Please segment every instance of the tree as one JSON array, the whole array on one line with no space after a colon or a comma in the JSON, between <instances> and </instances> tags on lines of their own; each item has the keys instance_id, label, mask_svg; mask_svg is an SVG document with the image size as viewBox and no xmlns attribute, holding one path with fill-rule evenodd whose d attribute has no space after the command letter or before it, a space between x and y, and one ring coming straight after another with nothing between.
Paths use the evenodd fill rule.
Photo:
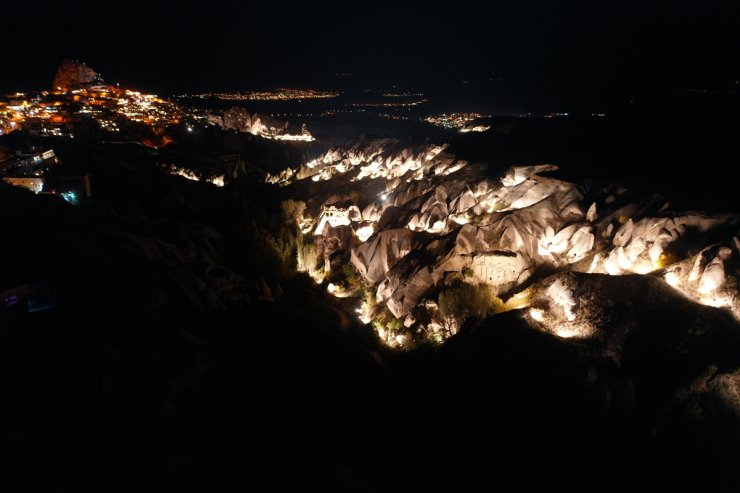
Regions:
<instances>
[{"instance_id":1,"label":"tree","mask_svg":"<svg viewBox=\"0 0 740 493\"><path fill-rule=\"evenodd\" d=\"M290 199L281 202L281 212L286 223L298 224L302 219L306 209L306 203L302 201L297 201Z\"/></svg>"},{"instance_id":2,"label":"tree","mask_svg":"<svg viewBox=\"0 0 740 493\"><path fill-rule=\"evenodd\" d=\"M492 287L485 284L474 285L463 281L458 285L441 292L438 301L440 321L443 327L448 331L449 335L454 335L465 321L471 318L482 319L499 312L504 311L504 302L494 294Z\"/></svg>"},{"instance_id":3,"label":"tree","mask_svg":"<svg viewBox=\"0 0 740 493\"><path fill-rule=\"evenodd\" d=\"M349 290L352 291L365 288L365 282L363 277L353 264L348 263L343 266L342 270L348 285Z\"/></svg>"},{"instance_id":4,"label":"tree","mask_svg":"<svg viewBox=\"0 0 740 493\"><path fill-rule=\"evenodd\" d=\"M297 267L299 271L306 272L313 277L317 272L317 268L318 258L316 246L314 243L302 243L298 245L297 252Z\"/></svg>"}]
</instances>

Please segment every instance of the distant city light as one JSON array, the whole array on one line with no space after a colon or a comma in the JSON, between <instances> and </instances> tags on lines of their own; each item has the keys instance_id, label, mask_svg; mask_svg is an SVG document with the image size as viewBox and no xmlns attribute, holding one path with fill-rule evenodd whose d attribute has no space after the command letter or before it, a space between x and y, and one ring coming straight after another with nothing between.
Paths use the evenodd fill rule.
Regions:
<instances>
[{"instance_id":1,"label":"distant city light","mask_svg":"<svg viewBox=\"0 0 740 493\"><path fill-rule=\"evenodd\" d=\"M311 89L301 90L295 89L279 88L274 91L252 92L233 92L205 93L196 95L193 97L206 98L212 98L226 100L239 100L262 101L314 99L327 99L339 96L339 92L320 91Z\"/></svg>"},{"instance_id":2,"label":"distant city light","mask_svg":"<svg viewBox=\"0 0 740 493\"><path fill-rule=\"evenodd\" d=\"M490 115L483 115L476 113L454 113L448 114L443 114L429 116L423 120L429 123L447 129L457 129L461 132L479 132L488 130L490 126L484 126L466 127L468 123L481 118L486 118Z\"/></svg>"}]
</instances>

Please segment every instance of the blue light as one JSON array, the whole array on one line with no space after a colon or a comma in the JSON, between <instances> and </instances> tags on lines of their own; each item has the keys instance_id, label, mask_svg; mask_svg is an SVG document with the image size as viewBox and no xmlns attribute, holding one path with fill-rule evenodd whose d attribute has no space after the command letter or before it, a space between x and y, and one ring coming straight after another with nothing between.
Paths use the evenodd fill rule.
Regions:
<instances>
[{"instance_id":1,"label":"blue light","mask_svg":"<svg viewBox=\"0 0 740 493\"><path fill-rule=\"evenodd\" d=\"M78 201L77 197L75 193L70 191L71 192L64 192L60 194L66 201L72 204L77 205Z\"/></svg>"}]
</instances>

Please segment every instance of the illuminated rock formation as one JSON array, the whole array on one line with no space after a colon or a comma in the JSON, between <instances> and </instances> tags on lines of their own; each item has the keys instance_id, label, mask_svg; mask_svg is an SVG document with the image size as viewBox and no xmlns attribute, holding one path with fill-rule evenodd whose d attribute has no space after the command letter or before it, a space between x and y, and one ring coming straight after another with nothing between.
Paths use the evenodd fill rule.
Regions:
<instances>
[{"instance_id":1,"label":"illuminated rock formation","mask_svg":"<svg viewBox=\"0 0 740 493\"><path fill-rule=\"evenodd\" d=\"M665 269L665 281L699 303L730 308L740 318L737 284L739 218L734 215L678 214L668 211L664 203L653 200L627 201L626 189L616 184L590 187L543 175L558 169L551 165L520 166L491 173L487 164L460 161L440 144L409 145L388 138L327 149L295 170L284 171L271 181L303 192L295 198L319 203L312 226L313 236L325 253L325 266L350 262L375 292L375 305L361 308L361 320L396 318L395 327L439 341L439 323L433 307L440 292L461 283L476 285L493 296L512 297L505 305L508 310L529 305L532 297L540 301L532 316L549 322L550 331L562 337L588 338L597 330L598 322L584 319L587 313L600 313L596 297L584 303L579 285L565 278L540 286L540 277L559 271L576 271L587 277L573 278L587 284L594 274L644 274ZM726 231L735 236L731 242L712 246L710 239ZM396 333L383 329L383 340L393 342ZM345 201L341 207L335 205L338 197ZM696 246L707 247L697 255ZM345 228L340 236L336 228Z\"/></svg>"},{"instance_id":2,"label":"illuminated rock formation","mask_svg":"<svg viewBox=\"0 0 740 493\"><path fill-rule=\"evenodd\" d=\"M530 306L523 314L530 325L560 338L573 339L581 343L587 342L589 348L618 365L622 365L627 343L642 332L649 338L670 337L672 341L683 341L674 346L677 355L686 356L689 347L705 347L716 343L718 335L737 341L738 313L730 304L736 302L737 288L726 290L709 298L696 297L695 288L686 283L682 274L677 274L677 283L664 281L659 275L633 275L615 276L572 272L556 274L538 281L531 289ZM736 406L740 401L736 396L727 395ZM727 309L735 316L728 316Z\"/></svg>"},{"instance_id":3,"label":"illuminated rock formation","mask_svg":"<svg viewBox=\"0 0 740 493\"><path fill-rule=\"evenodd\" d=\"M67 92L82 85L88 84L100 81L99 75L91 68L87 66L83 63L66 59L57 69L52 85L52 89Z\"/></svg>"},{"instance_id":4,"label":"illuminated rock formation","mask_svg":"<svg viewBox=\"0 0 740 493\"><path fill-rule=\"evenodd\" d=\"M351 262L365 278L374 283L380 282L396 262L411 251L414 233L407 229L392 230L382 231L369 240L351 249Z\"/></svg>"},{"instance_id":5,"label":"illuminated rock formation","mask_svg":"<svg viewBox=\"0 0 740 493\"><path fill-rule=\"evenodd\" d=\"M162 169L170 174L180 176L189 180L196 181L200 181L202 180L201 176L192 170L184 167L180 167L173 164L168 165L162 165ZM217 176L212 176L204 180L206 182L219 187L223 187L225 184L225 175L219 175Z\"/></svg>"},{"instance_id":6,"label":"illuminated rock formation","mask_svg":"<svg viewBox=\"0 0 740 493\"><path fill-rule=\"evenodd\" d=\"M347 207L343 207L334 205L331 205L322 207L322 211L317 224L314 230L314 235L321 235L327 226L334 228L341 226L347 226L360 220L361 216L360 212L357 206L351 205Z\"/></svg>"},{"instance_id":7,"label":"illuminated rock formation","mask_svg":"<svg viewBox=\"0 0 740 493\"><path fill-rule=\"evenodd\" d=\"M525 272L528 266L527 263L519 253L506 251L491 251L493 252L482 253L473 257L472 268L476 278L481 282L498 286L513 283L522 282L520 278Z\"/></svg>"},{"instance_id":8,"label":"illuminated rock formation","mask_svg":"<svg viewBox=\"0 0 740 493\"><path fill-rule=\"evenodd\" d=\"M221 127L270 139L290 141L303 141L307 142L315 140L306 127L305 124L300 127L296 127L286 122L281 122L271 117L257 114L251 114L243 108L234 107L221 113L212 113L207 116L208 122Z\"/></svg>"},{"instance_id":9,"label":"illuminated rock formation","mask_svg":"<svg viewBox=\"0 0 740 493\"><path fill-rule=\"evenodd\" d=\"M404 181L419 180L428 175L444 173L456 164L464 166L464 162L455 162L454 157L448 155L440 156L445 146L427 145L410 148L400 146L398 142L391 139L382 139L367 142L362 141L348 147L334 148L328 150L316 158L305 163L296 174L297 179L310 178L315 181L328 180L335 176L354 173L353 181L381 178L391 179L403 177L405 180L396 180L389 183L389 189L393 190Z\"/></svg>"},{"instance_id":10,"label":"illuminated rock formation","mask_svg":"<svg viewBox=\"0 0 740 493\"><path fill-rule=\"evenodd\" d=\"M390 312L396 317L401 317L406 315L421 302L428 291L435 284L431 269L415 258L409 257L386 273L385 279L378 285L377 298L381 303L385 303Z\"/></svg>"}]
</instances>

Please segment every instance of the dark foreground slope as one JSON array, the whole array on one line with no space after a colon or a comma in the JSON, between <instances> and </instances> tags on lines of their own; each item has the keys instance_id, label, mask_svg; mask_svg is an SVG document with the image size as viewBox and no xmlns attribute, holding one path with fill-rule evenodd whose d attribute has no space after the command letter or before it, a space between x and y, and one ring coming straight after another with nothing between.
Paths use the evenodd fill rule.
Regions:
<instances>
[{"instance_id":1,"label":"dark foreground slope","mask_svg":"<svg viewBox=\"0 0 740 493\"><path fill-rule=\"evenodd\" d=\"M101 146L85 151L101 191L93 203L78 207L4 186L0 191L4 222L0 251L3 289L31 282L47 282L55 307L32 313L9 309L0 317L0 468L3 491L130 491L135 490L228 491L540 491L545 488L597 491L689 490L737 491L740 348L737 323L725 313L666 295L664 304L635 312L635 327L626 338L617 361L602 347L557 338L531 329L518 313L508 313L465 329L440 350L422 349L405 355L381 350L367 328L355 324L332 299L282 264L281 252L290 249L281 227L277 204L247 176L222 189L164 175L144 157ZM637 305L630 298L615 298L616 308L626 311ZM705 334L696 334L698 319Z\"/></svg>"}]
</instances>

